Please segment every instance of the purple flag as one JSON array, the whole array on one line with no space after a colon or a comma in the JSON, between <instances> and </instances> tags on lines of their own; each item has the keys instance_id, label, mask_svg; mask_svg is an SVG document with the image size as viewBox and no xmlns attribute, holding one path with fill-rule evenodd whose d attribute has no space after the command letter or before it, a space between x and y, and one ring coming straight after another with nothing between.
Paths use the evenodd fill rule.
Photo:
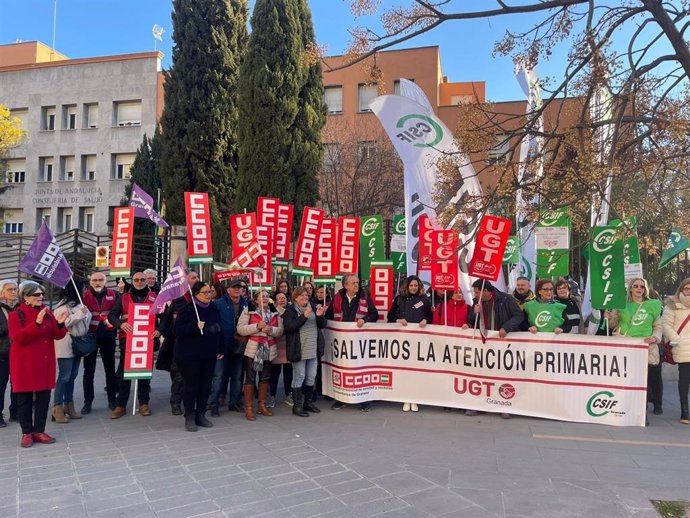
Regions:
<instances>
[{"instance_id":1,"label":"purple flag","mask_svg":"<svg viewBox=\"0 0 690 518\"><path fill-rule=\"evenodd\" d=\"M175 264L168 274L164 283L151 308L150 313L160 314L164 311L167 303L185 295L189 290L189 286L187 280L185 264L181 256L176 259Z\"/></svg>"},{"instance_id":2,"label":"purple flag","mask_svg":"<svg viewBox=\"0 0 690 518\"><path fill-rule=\"evenodd\" d=\"M44 220L28 252L18 266L19 270L33 276L36 276L54 285L64 288L70 280L73 273L60 248L49 228Z\"/></svg>"},{"instance_id":3,"label":"purple flag","mask_svg":"<svg viewBox=\"0 0 690 518\"><path fill-rule=\"evenodd\" d=\"M153 198L135 183L133 183L132 188L130 201L129 205L135 208L135 217L147 218L154 222L158 226L162 228L168 228L167 222L162 218L158 212L153 209Z\"/></svg>"}]
</instances>

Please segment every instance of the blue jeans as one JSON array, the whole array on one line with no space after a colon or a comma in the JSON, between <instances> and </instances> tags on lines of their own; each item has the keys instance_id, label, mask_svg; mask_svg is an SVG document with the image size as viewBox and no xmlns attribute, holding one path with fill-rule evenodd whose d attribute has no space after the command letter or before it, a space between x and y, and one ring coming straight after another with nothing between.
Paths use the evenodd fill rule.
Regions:
<instances>
[{"instance_id":1,"label":"blue jeans","mask_svg":"<svg viewBox=\"0 0 690 518\"><path fill-rule=\"evenodd\" d=\"M293 372L292 388L301 388L303 384L307 386L314 386L318 366L318 362L317 358L312 358L310 359L303 360L296 362L292 362Z\"/></svg>"},{"instance_id":2,"label":"blue jeans","mask_svg":"<svg viewBox=\"0 0 690 518\"><path fill-rule=\"evenodd\" d=\"M78 374L81 357L76 356L72 358L58 358L58 371L54 396L54 405L61 405L73 402L74 382Z\"/></svg>"},{"instance_id":3,"label":"blue jeans","mask_svg":"<svg viewBox=\"0 0 690 518\"><path fill-rule=\"evenodd\" d=\"M228 377L228 382L229 392L227 400L228 407L240 403L241 399L242 381L243 354L226 354L222 360L216 362L214 372L212 383L212 390L209 404L216 407L219 406L219 397L222 390L224 376Z\"/></svg>"}]
</instances>

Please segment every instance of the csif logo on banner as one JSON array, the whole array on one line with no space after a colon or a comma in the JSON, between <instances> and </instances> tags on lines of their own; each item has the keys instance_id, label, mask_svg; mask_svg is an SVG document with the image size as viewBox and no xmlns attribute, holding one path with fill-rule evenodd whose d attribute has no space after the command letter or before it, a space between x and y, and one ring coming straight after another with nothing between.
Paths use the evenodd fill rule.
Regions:
<instances>
[{"instance_id":1,"label":"csif logo on banner","mask_svg":"<svg viewBox=\"0 0 690 518\"><path fill-rule=\"evenodd\" d=\"M607 252L611 249L616 239L617 230L610 228L609 229L605 229L598 233L593 241L593 247L596 252L603 253Z\"/></svg>"},{"instance_id":2,"label":"csif logo on banner","mask_svg":"<svg viewBox=\"0 0 690 518\"><path fill-rule=\"evenodd\" d=\"M376 215L364 221L362 225L362 235L365 237L372 237L376 231L379 225L379 220L378 222Z\"/></svg>"},{"instance_id":3,"label":"csif logo on banner","mask_svg":"<svg viewBox=\"0 0 690 518\"><path fill-rule=\"evenodd\" d=\"M404 142L410 143L419 148L429 147L433 147L439 144L443 137L443 130L439 124L430 117L422 114L410 114L400 118L395 126L403 131L395 135L397 138Z\"/></svg>"},{"instance_id":4,"label":"csif logo on banner","mask_svg":"<svg viewBox=\"0 0 690 518\"><path fill-rule=\"evenodd\" d=\"M544 327L548 325L552 318L552 315L547 311L542 311L536 316L535 321L535 325L539 328Z\"/></svg>"},{"instance_id":5,"label":"csif logo on banner","mask_svg":"<svg viewBox=\"0 0 690 518\"><path fill-rule=\"evenodd\" d=\"M600 391L591 396L586 405L586 410L589 415L593 417L602 417L608 415L609 413L620 416L625 415L625 412L617 411L616 408L619 402L611 391Z\"/></svg>"},{"instance_id":6,"label":"csif logo on banner","mask_svg":"<svg viewBox=\"0 0 690 518\"><path fill-rule=\"evenodd\" d=\"M394 232L395 234L399 234L401 235L406 233L406 219L402 216L396 223L394 227Z\"/></svg>"},{"instance_id":7,"label":"csif logo on banner","mask_svg":"<svg viewBox=\"0 0 690 518\"><path fill-rule=\"evenodd\" d=\"M557 224L563 215L563 210L559 209L555 210L546 210L542 211L540 219L540 224L544 226L553 226Z\"/></svg>"}]
</instances>

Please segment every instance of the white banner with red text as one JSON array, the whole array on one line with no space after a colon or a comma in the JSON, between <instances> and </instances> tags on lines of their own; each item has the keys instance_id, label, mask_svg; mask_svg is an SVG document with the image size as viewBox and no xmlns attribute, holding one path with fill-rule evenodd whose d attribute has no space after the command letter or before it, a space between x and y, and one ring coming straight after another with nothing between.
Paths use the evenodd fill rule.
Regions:
<instances>
[{"instance_id":1,"label":"white banner with red text","mask_svg":"<svg viewBox=\"0 0 690 518\"><path fill-rule=\"evenodd\" d=\"M365 324L365 328L357 328L355 323L329 322L325 330L326 348L322 361L323 393L345 403L382 400L514 414L569 421L625 426L645 426L647 371L647 346L642 339L598 336L512 333L502 340L495 331L489 331L487 342L483 344L479 336L472 338L473 330L431 325L423 329L415 324Z\"/></svg>"}]
</instances>

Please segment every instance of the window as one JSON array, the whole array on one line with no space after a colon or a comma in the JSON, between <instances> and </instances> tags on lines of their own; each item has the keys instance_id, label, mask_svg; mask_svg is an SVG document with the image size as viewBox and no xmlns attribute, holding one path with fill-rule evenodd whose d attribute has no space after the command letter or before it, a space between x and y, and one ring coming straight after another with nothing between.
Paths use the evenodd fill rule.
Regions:
<instances>
[{"instance_id":1,"label":"window","mask_svg":"<svg viewBox=\"0 0 690 518\"><path fill-rule=\"evenodd\" d=\"M77 105L63 105L62 109L63 113L62 118L62 128L70 130L76 129L76 125Z\"/></svg>"},{"instance_id":2,"label":"window","mask_svg":"<svg viewBox=\"0 0 690 518\"><path fill-rule=\"evenodd\" d=\"M111 176L112 179L130 179L130 171L131 167L136 155L134 154L115 154L117 155L112 155L113 159L113 168Z\"/></svg>"},{"instance_id":3,"label":"window","mask_svg":"<svg viewBox=\"0 0 690 518\"><path fill-rule=\"evenodd\" d=\"M323 168L324 172L335 172L342 166L341 155L342 148L340 143L324 143L323 146L324 150L323 163Z\"/></svg>"},{"instance_id":4,"label":"window","mask_svg":"<svg viewBox=\"0 0 690 518\"><path fill-rule=\"evenodd\" d=\"M358 144L358 163L363 163L368 162L372 160L376 157L378 149L375 141L359 141Z\"/></svg>"},{"instance_id":5,"label":"window","mask_svg":"<svg viewBox=\"0 0 690 518\"><path fill-rule=\"evenodd\" d=\"M505 134L500 134L495 136L495 145L489 150L487 162L490 165L507 163L510 157L510 152L509 148L510 146L509 136Z\"/></svg>"},{"instance_id":6,"label":"window","mask_svg":"<svg viewBox=\"0 0 690 518\"><path fill-rule=\"evenodd\" d=\"M5 209L2 216L4 220L3 228L3 232L7 234L23 233L23 209Z\"/></svg>"},{"instance_id":7,"label":"window","mask_svg":"<svg viewBox=\"0 0 690 518\"><path fill-rule=\"evenodd\" d=\"M368 85L360 84L358 88L358 112L370 112L369 104L378 94L377 85L375 84Z\"/></svg>"},{"instance_id":8,"label":"window","mask_svg":"<svg viewBox=\"0 0 690 518\"><path fill-rule=\"evenodd\" d=\"M114 113L115 117L114 126L139 126L141 123L141 114L142 110L141 101L122 101L114 103Z\"/></svg>"},{"instance_id":9,"label":"window","mask_svg":"<svg viewBox=\"0 0 690 518\"><path fill-rule=\"evenodd\" d=\"M58 208L58 232L66 232L72 229L73 208Z\"/></svg>"},{"instance_id":10,"label":"window","mask_svg":"<svg viewBox=\"0 0 690 518\"><path fill-rule=\"evenodd\" d=\"M26 159L22 158L23 159L16 159L8 160L8 167L6 177L6 183L25 183L25 171Z\"/></svg>"},{"instance_id":11,"label":"window","mask_svg":"<svg viewBox=\"0 0 690 518\"><path fill-rule=\"evenodd\" d=\"M36 230L37 232L40 228L43 220L45 220L49 228L51 224L51 208L38 208L36 211Z\"/></svg>"},{"instance_id":12,"label":"window","mask_svg":"<svg viewBox=\"0 0 690 518\"><path fill-rule=\"evenodd\" d=\"M329 86L324 88L324 101L327 106L327 114L342 114L343 110L343 90L342 86Z\"/></svg>"},{"instance_id":13,"label":"window","mask_svg":"<svg viewBox=\"0 0 690 518\"><path fill-rule=\"evenodd\" d=\"M98 125L99 109L98 103L90 103L84 105L84 110L83 119L84 123L83 128L97 128Z\"/></svg>"},{"instance_id":14,"label":"window","mask_svg":"<svg viewBox=\"0 0 690 518\"><path fill-rule=\"evenodd\" d=\"M41 130L46 131L55 131L55 114L56 110L55 106L48 106L42 107L41 126Z\"/></svg>"},{"instance_id":15,"label":"window","mask_svg":"<svg viewBox=\"0 0 690 518\"><path fill-rule=\"evenodd\" d=\"M10 116L18 118L22 121L20 127L25 130L28 128L28 120L29 112L28 108L19 108L10 110Z\"/></svg>"},{"instance_id":16,"label":"window","mask_svg":"<svg viewBox=\"0 0 690 518\"><path fill-rule=\"evenodd\" d=\"M74 181L75 177L75 156L61 156L60 159L60 166L61 166L59 178L60 181Z\"/></svg>"},{"instance_id":17,"label":"window","mask_svg":"<svg viewBox=\"0 0 690 518\"><path fill-rule=\"evenodd\" d=\"M80 207L79 210L79 228L85 231L89 232L93 232L94 228L95 207Z\"/></svg>"},{"instance_id":18,"label":"window","mask_svg":"<svg viewBox=\"0 0 690 518\"><path fill-rule=\"evenodd\" d=\"M53 166L54 162L53 157L39 157L39 182L53 182Z\"/></svg>"},{"instance_id":19,"label":"window","mask_svg":"<svg viewBox=\"0 0 690 518\"><path fill-rule=\"evenodd\" d=\"M82 155L81 160L81 180L86 181L94 181L96 178L96 165L97 155Z\"/></svg>"}]
</instances>

